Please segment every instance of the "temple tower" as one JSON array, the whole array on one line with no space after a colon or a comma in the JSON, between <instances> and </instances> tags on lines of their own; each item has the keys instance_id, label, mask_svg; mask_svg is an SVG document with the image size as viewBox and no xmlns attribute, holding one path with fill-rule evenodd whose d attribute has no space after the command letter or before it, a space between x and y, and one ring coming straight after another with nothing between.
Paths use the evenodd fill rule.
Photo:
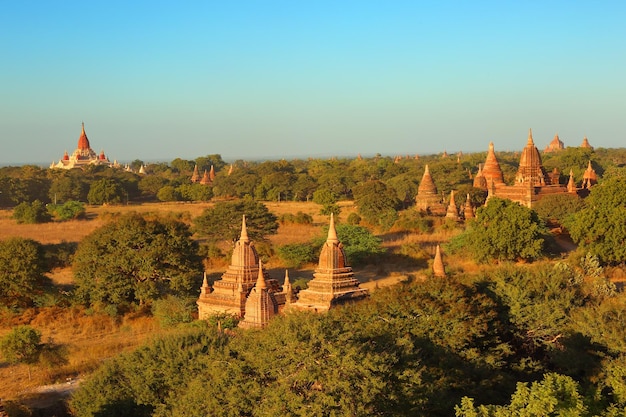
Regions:
<instances>
[{"instance_id":1,"label":"temple tower","mask_svg":"<svg viewBox=\"0 0 626 417\"><path fill-rule=\"evenodd\" d=\"M488 186L488 183L486 178L483 174L482 164L479 164L477 173L473 180L473 187L478 188L483 190L487 190Z\"/></svg>"},{"instance_id":2,"label":"temple tower","mask_svg":"<svg viewBox=\"0 0 626 417\"><path fill-rule=\"evenodd\" d=\"M495 154L494 146L493 142L489 142L489 148L485 162L482 169L482 173L486 180L488 185L493 181L497 185L504 184L503 174L498 161Z\"/></svg>"},{"instance_id":3,"label":"temple tower","mask_svg":"<svg viewBox=\"0 0 626 417\"><path fill-rule=\"evenodd\" d=\"M445 217L447 218L451 218L455 220L458 220L459 218L458 214L458 210L456 206L454 195L454 191L452 190L450 194L450 199L449 203L447 207L447 211Z\"/></svg>"},{"instance_id":4,"label":"temple tower","mask_svg":"<svg viewBox=\"0 0 626 417\"><path fill-rule=\"evenodd\" d=\"M194 168L193 173L191 177L191 182L194 183L199 182L200 179L199 172L197 164L196 164Z\"/></svg>"},{"instance_id":5,"label":"temple tower","mask_svg":"<svg viewBox=\"0 0 626 417\"><path fill-rule=\"evenodd\" d=\"M576 191L576 186L574 178L573 170L570 170L568 183L567 186L567 191L570 193L575 193Z\"/></svg>"},{"instance_id":6,"label":"temple tower","mask_svg":"<svg viewBox=\"0 0 626 417\"><path fill-rule=\"evenodd\" d=\"M81 133L78 140L77 147L71 155L68 155L66 150L61 160L56 164L53 162L50 166L50 168L60 168L64 169L81 168L90 165L103 165L110 166L112 165L102 150L99 155L91 148L90 143L85 131L84 123L82 123Z\"/></svg>"},{"instance_id":7,"label":"temple tower","mask_svg":"<svg viewBox=\"0 0 626 417\"><path fill-rule=\"evenodd\" d=\"M593 148L588 141L587 137L585 136L580 146L582 148L587 148L593 150Z\"/></svg>"},{"instance_id":8,"label":"temple tower","mask_svg":"<svg viewBox=\"0 0 626 417\"><path fill-rule=\"evenodd\" d=\"M247 295L257 282L259 273L268 274L259 270L259 258L253 244L248 237L245 218L243 215L241 235L233 250L230 266L220 279L214 282L211 292L204 290L208 285L203 284L203 290L197 302L200 319L205 319L214 314L222 313L233 314L239 317L244 316ZM273 288L278 286L276 282L265 276L266 284Z\"/></svg>"},{"instance_id":9,"label":"temple tower","mask_svg":"<svg viewBox=\"0 0 626 417\"><path fill-rule=\"evenodd\" d=\"M520 160L519 168L515 178L515 185L540 186L544 186L549 184L549 177L546 176L539 153L533 141L531 128L529 130L529 134L527 144L523 150Z\"/></svg>"},{"instance_id":10,"label":"temple tower","mask_svg":"<svg viewBox=\"0 0 626 417\"><path fill-rule=\"evenodd\" d=\"M250 292L246 300L245 307L245 314L243 320L239 322L239 327L246 328L262 328L268 325L269 321L278 313L278 304L271 289L267 285L263 271L261 261L259 261L257 280L255 285Z\"/></svg>"},{"instance_id":11,"label":"temple tower","mask_svg":"<svg viewBox=\"0 0 626 417\"><path fill-rule=\"evenodd\" d=\"M593 185L597 184L597 175L595 171L592 167L591 161L588 161L588 166L583 174L583 178L582 187L588 189Z\"/></svg>"},{"instance_id":12,"label":"temple tower","mask_svg":"<svg viewBox=\"0 0 626 417\"><path fill-rule=\"evenodd\" d=\"M333 215L331 214L328 236L321 250L318 266L315 271L314 277L308 284L308 288L300 292L296 303L291 304L292 308L321 312L326 311L335 306L343 303L360 300L368 296L368 291L359 287L360 283L354 276L352 269L348 264L345 252L336 232Z\"/></svg>"},{"instance_id":13,"label":"temple tower","mask_svg":"<svg viewBox=\"0 0 626 417\"><path fill-rule=\"evenodd\" d=\"M444 207L441 202L441 198L438 193L437 189L430 173L428 165L426 165L422 179L418 187L418 192L415 199L416 203L416 207L418 210L429 211L443 211Z\"/></svg>"},{"instance_id":14,"label":"temple tower","mask_svg":"<svg viewBox=\"0 0 626 417\"><path fill-rule=\"evenodd\" d=\"M554 138L553 139L545 149L544 151L545 153L556 152L560 151L564 149L564 144L559 138L558 134L555 134Z\"/></svg>"}]
</instances>

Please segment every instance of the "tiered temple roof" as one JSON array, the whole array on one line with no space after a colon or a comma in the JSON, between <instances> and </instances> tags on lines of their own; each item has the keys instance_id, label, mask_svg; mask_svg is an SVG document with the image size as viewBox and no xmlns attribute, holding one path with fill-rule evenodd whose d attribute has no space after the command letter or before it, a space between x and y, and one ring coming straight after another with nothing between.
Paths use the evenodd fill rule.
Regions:
<instances>
[{"instance_id":1,"label":"tiered temple roof","mask_svg":"<svg viewBox=\"0 0 626 417\"><path fill-rule=\"evenodd\" d=\"M359 287L360 283L354 276L352 269L348 264L345 252L342 245L337 236L333 215L331 214L328 236L321 250L318 266L315 271L314 277L308 284L308 288L299 292L297 302L290 305L296 309L320 312L326 311L334 306L348 302L360 300L368 296L368 290Z\"/></svg>"},{"instance_id":2,"label":"tiered temple roof","mask_svg":"<svg viewBox=\"0 0 626 417\"><path fill-rule=\"evenodd\" d=\"M515 179L515 184L519 185L542 186L549 185L549 177L546 176L539 153L533 141L531 128L530 128L526 147L523 149L518 170Z\"/></svg>"},{"instance_id":3,"label":"tiered temple roof","mask_svg":"<svg viewBox=\"0 0 626 417\"><path fill-rule=\"evenodd\" d=\"M553 139L545 149L544 151L545 153L556 152L560 151L564 149L565 149L564 144L559 138L558 134L555 134L555 135Z\"/></svg>"},{"instance_id":4,"label":"tiered temple roof","mask_svg":"<svg viewBox=\"0 0 626 417\"><path fill-rule=\"evenodd\" d=\"M580 146L582 148L586 148L593 149L593 148L588 141L587 137L585 136Z\"/></svg>"}]
</instances>

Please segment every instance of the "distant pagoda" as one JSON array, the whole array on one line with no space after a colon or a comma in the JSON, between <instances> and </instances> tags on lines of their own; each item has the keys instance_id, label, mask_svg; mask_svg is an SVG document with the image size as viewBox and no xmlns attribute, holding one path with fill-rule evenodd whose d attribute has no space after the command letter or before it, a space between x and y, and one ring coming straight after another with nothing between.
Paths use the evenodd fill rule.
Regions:
<instances>
[{"instance_id":1,"label":"distant pagoda","mask_svg":"<svg viewBox=\"0 0 626 417\"><path fill-rule=\"evenodd\" d=\"M52 162L50 168L66 169L81 168L91 165L98 165L113 166L114 164L110 162L103 151L98 154L91 148L90 143L85 131L84 123L82 123L82 129L78 141L77 147L70 156L66 150L61 160L57 163Z\"/></svg>"}]
</instances>

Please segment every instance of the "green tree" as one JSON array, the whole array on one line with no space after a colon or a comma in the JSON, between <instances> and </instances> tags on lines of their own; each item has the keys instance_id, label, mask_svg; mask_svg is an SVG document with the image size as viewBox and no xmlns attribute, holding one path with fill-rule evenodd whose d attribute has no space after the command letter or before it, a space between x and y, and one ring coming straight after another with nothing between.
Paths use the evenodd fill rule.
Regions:
<instances>
[{"instance_id":1,"label":"green tree","mask_svg":"<svg viewBox=\"0 0 626 417\"><path fill-rule=\"evenodd\" d=\"M530 383L518 383L516 391L511 397L510 403L504 406L496 405L486 405L475 407L472 399L464 397L460 406L455 407L456 417L511 417L515 416L538 417L560 416L579 417L585 417L590 416L584 403L583 396L579 392L579 387L576 381L570 377L553 373L545 374L542 381Z\"/></svg>"},{"instance_id":2,"label":"green tree","mask_svg":"<svg viewBox=\"0 0 626 417\"><path fill-rule=\"evenodd\" d=\"M305 243L296 243L294 244L290 244L278 247L277 251L279 256L288 268L299 268L302 264L313 261L316 255L312 246L312 245Z\"/></svg>"},{"instance_id":3,"label":"green tree","mask_svg":"<svg viewBox=\"0 0 626 417\"><path fill-rule=\"evenodd\" d=\"M533 208L542 220L547 223L553 221L561 225L564 225L567 218L581 210L584 206L583 201L575 194L550 194L552 195L547 195L537 202Z\"/></svg>"},{"instance_id":4,"label":"green tree","mask_svg":"<svg viewBox=\"0 0 626 417\"><path fill-rule=\"evenodd\" d=\"M201 184L197 183L191 184L182 184L176 188L177 193L180 195L182 200L189 201L209 201L213 197L213 193L211 187ZM160 194L161 198L164 195Z\"/></svg>"},{"instance_id":5,"label":"green tree","mask_svg":"<svg viewBox=\"0 0 626 417\"><path fill-rule=\"evenodd\" d=\"M580 247L596 256L605 264L618 264L626 261L626 208L626 178L615 176L593 187L589 196L585 201L585 207L567 220L566 225L570 232L572 238Z\"/></svg>"},{"instance_id":6,"label":"green tree","mask_svg":"<svg viewBox=\"0 0 626 417\"><path fill-rule=\"evenodd\" d=\"M0 241L0 298L3 304L11 306L25 306L31 304L36 294L40 289L45 280L44 274L47 270L44 260L43 248L39 243L33 240L15 237Z\"/></svg>"},{"instance_id":7,"label":"green tree","mask_svg":"<svg viewBox=\"0 0 626 417\"><path fill-rule=\"evenodd\" d=\"M118 204L125 201L127 194L118 180L106 178L103 178L92 182L87 198L89 203L94 205L111 204Z\"/></svg>"},{"instance_id":8,"label":"green tree","mask_svg":"<svg viewBox=\"0 0 626 417\"><path fill-rule=\"evenodd\" d=\"M381 239L374 235L366 228L361 226L348 224L336 224L336 229L339 240L342 244L350 265L355 265L373 261L377 256L385 253L385 249L381 246ZM328 232L328 226L324 226L324 235L314 240L313 245L314 248L320 248L326 240Z\"/></svg>"},{"instance_id":9,"label":"green tree","mask_svg":"<svg viewBox=\"0 0 626 417\"><path fill-rule=\"evenodd\" d=\"M262 240L268 235L277 233L278 225L276 216L270 212L264 204L250 199L245 199L240 201L222 202L216 203L214 207L206 209L203 213L194 220L195 229L200 235L205 236L214 241L223 240L234 242L239 238L241 232L242 220L244 214L246 218L247 231L250 238L254 240Z\"/></svg>"},{"instance_id":10,"label":"green tree","mask_svg":"<svg viewBox=\"0 0 626 417\"><path fill-rule=\"evenodd\" d=\"M68 220L81 218L85 216L86 210L84 206L81 202L69 200L61 205L49 206L49 211L53 213L61 220Z\"/></svg>"},{"instance_id":11,"label":"green tree","mask_svg":"<svg viewBox=\"0 0 626 417\"><path fill-rule=\"evenodd\" d=\"M160 201L178 201L182 198L178 189L172 185L166 185L159 189L156 195Z\"/></svg>"},{"instance_id":12,"label":"green tree","mask_svg":"<svg viewBox=\"0 0 626 417\"><path fill-rule=\"evenodd\" d=\"M86 182L73 172L69 172L62 170L62 174L52 180L48 195L51 201L56 204L63 202L74 200L79 201L86 201L87 197L88 189Z\"/></svg>"},{"instance_id":13,"label":"green tree","mask_svg":"<svg viewBox=\"0 0 626 417\"><path fill-rule=\"evenodd\" d=\"M144 303L168 294L184 294L190 291L196 283L195 279L201 269L197 243L191 239L191 233L187 224L168 218L147 219L134 213L123 216L93 232L81 241L73 260L73 267L76 284L76 294L79 300L88 305L99 304L120 306L135 302Z\"/></svg>"},{"instance_id":14,"label":"green tree","mask_svg":"<svg viewBox=\"0 0 626 417\"><path fill-rule=\"evenodd\" d=\"M456 250L463 248L468 252L479 262L488 262L492 260L511 261L522 259L532 260L541 257L545 242L546 230L535 212L512 201L493 197L487 205L478 209L476 218L469 222L466 230L451 241L451 249Z\"/></svg>"},{"instance_id":15,"label":"green tree","mask_svg":"<svg viewBox=\"0 0 626 417\"><path fill-rule=\"evenodd\" d=\"M14 328L0 340L0 351L7 362L12 364L21 363L29 365L37 363L42 346L41 343L41 333L37 330L27 325L22 325ZM28 367L29 381L31 377L30 366Z\"/></svg>"},{"instance_id":16,"label":"green tree","mask_svg":"<svg viewBox=\"0 0 626 417\"><path fill-rule=\"evenodd\" d=\"M31 203L25 202L20 203L14 208L12 217L20 224L33 224L49 222L51 219L50 213L44 204L40 200L36 200Z\"/></svg>"},{"instance_id":17,"label":"green tree","mask_svg":"<svg viewBox=\"0 0 626 417\"><path fill-rule=\"evenodd\" d=\"M387 230L392 227L398 217L397 211L400 207L401 203L396 194L396 191L388 187L382 181L369 181L355 186L352 190L359 214L369 223L373 225L380 226L383 230Z\"/></svg>"}]
</instances>

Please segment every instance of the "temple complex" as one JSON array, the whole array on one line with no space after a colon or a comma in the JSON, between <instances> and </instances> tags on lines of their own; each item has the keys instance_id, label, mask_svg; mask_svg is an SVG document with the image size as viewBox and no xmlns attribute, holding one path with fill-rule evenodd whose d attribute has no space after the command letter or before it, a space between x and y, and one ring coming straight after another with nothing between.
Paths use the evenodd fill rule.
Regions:
<instances>
[{"instance_id":1,"label":"temple complex","mask_svg":"<svg viewBox=\"0 0 626 417\"><path fill-rule=\"evenodd\" d=\"M558 134L556 134L553 139L549 144L544 150L545 153L557 152L565 149L564 144L559 138Z\"/></svg>"},{"instance_id":2,"label":"temple complex","mask_svg":"<svg viewBox=\"0 0 626 417\"><path fill-rule=\"evenodd\" d=\"M232 314L242 318L245 314L246 302L248 295L259 279L259 274L264 274L266 288L273 292L281 292L276 280L269 279L269 275L260 268L258 255L248 235L244 216L242 222L242 228L240 238L236 243L232 253L231 263L226 272L222 275L221 279L214 282L212 288L204 281L199 299L197 301L200 319L204 319L214 314Z\"/></svg>"},{"instance_id":3,"label":"temple complex","mask_svg":"<svg viewBox=\"0 0 626 417\"><path fill-rule=\"evenodd\" d=\"M549 175L545 172L539 152L534 143L531 130L529 130L527 143L521 154L520 161L514 184L510 186L505 184L502 180L502 174L493 151L493 143L490 143L486 161L482 169L479 166L479 172L476 177L482 176L486 177L487 187L484 187L484 181L479 182L475 179L474 186L479 185L488 191L487 201L493 196L512 200L530 208L543 197L552 194L573 193L581 191L576 186L571 172L568 185L563 185L559 183L560 173L556 168ZM583 180L583 188L586 188L588 183L595 184L597 177L589 165L585 175L589 176L589 181Z\"/></svg>"},{"instance_id":4,"label":"temple complex","mask_svg":"<svg viewBox=\"0 0 626 417\"><path fill-rule=\"evenodd\" d=\"M289 306L290 308L320 312L327 311L334 306L363 299L368 296L368 290L359 287L360 283L354 276L352 269L348 264L345 252L342 245L337 236L333 215L331 214L328 236L321 250L318 266L315 271L314 277L308 284L308 288L299 292L297 301Z\"/></svg>"},{"instance_id":5,"label":"temple complex","mask_svg":"<svg viewBox=\"0 0 626 417\"><path fill-rule=\"evenodd\" d=\"M114 164L110 162L102 150L98 155L91 147L88 138L85 132L84 123L82 123L82 130L78 140L78 146L70 156L66 150L61 160L57 163L52 162L50 168L70 169L77 168L81 168L90 165L98 165L113 166Z\"/></svg>"},{"instance_id":6,"label":"temple complex","mask_svg":"<svg viewBox=\"0 0 626 417\"><path fill-rule=\"evenodd\" d=\"M422 179L418 187L418 192L415 199L416 203L416 208L419 210L440 214L444 214L446 210L441 200L441 196L440 196L430 173L428 165L426 165Z\"/></svg>"}]
</instances>

